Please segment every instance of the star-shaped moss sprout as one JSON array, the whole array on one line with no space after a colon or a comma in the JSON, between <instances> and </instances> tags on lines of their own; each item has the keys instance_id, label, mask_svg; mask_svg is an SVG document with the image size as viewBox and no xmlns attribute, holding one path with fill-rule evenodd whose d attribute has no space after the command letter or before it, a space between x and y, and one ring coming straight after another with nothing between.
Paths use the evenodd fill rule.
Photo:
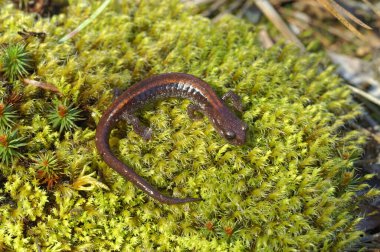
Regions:
<instances>
[{"instance_id":1,"label":"star-shaped moss sprout","mask_svg":"<svg viewBox=\"0 0 380 252\"><path fill-rule=\"evenodd\" d=\"M41 185L42 184L47 184L48 189L51 189L53 186L58 180L61 174L60 174L59 170L58 163L55 153L49 151L38 155L38 156L32 159L35 163L35 165L34 166L37 172L37 176L40 180Z\"/></svg>"},{"instance_id":2,"label":"star-shaped moss sprout","mask_svg":"<svg viewBox=\"0 0 380 252\"><path fill-rule=\"evenodd\" d=\"M2 71L7 79L12 82L18 79L27 75L32 72L34 63L33 62L32 54L26 49L26 45L21 43L17 43L15 44L11 44L7 46L2 48L0 58L2 67Z\"/></svg>"},{"instance_id":3,"label":"star-shaped moss sprout","mask_svg":"<svg viewBox=\"0 0 380 252\"><path fill-rule=\"evenodd\" d=\"M75 107L71 104L70 105L66 99L62 101L58 100L54 100L53 102L54 104L50 110L49 115L48 113L48 118L50 122L54 128L59 128L59 132L66 131L70 131L78 127L75 123L83 118L80 117L81 111L79 108Z\"/></svg>"},{"instance_id":4,"label":"star-shaped moss sprout","mask_svg":"<svg viewBox=\"0 0 380 252\"><path fill-rule=\"evenodd\" d=\"M8 165L12 162L17 158L23 157L23 156L20 151L20 147L27 145L24 141L26 137L19 137L17 133L17 131L5 130L1 130L0 128L0 159L2 164Z\"/></svg>"},{"instance_id":5,"label":"star-shaped moss sprout","mask_svg":"<svg viewBox=\"0 0 380 252\"><path fill-rule=\"evenodd\" d=\"M15 124L14 120L18 117L16 111L14 110L13 109L12 105L4 103L4 102L0 100L0 129L3 129L10 128Z\"/></svg>"}]
</instances>

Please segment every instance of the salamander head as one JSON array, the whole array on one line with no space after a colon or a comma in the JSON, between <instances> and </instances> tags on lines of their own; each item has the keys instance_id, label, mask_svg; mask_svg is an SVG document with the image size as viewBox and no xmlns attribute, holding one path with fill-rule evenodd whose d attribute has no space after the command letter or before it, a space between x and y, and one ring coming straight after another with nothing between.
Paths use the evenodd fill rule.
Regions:
<instances>
[{"instance_id":1,"label":"salamander head","mask_svg":"<svg viewBox=\"0 0 380 252\"><path fill-rule=\"evenodd\" d=\"M246 140L246 134L248 127L246 123L240 119L233 113L228 109L224 109L218 112L218 116L213 117L212 121L215 127L218 131L220 135L224 137L229 143L236 145L243 145Z\"/></svg>"}]
</instances>

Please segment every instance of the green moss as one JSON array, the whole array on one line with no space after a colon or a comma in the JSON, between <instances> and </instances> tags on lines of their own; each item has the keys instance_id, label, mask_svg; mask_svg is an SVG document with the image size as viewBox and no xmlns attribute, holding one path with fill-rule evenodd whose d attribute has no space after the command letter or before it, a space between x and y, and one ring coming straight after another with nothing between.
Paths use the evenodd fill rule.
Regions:
<instances>
[{"instance_id":1,"label":"green moss","mask_svg":"<svg viewBox=\"0 0 380 252\"><path fill-rule=\"evenodd\" d=\"M358 199L355 193L365 187L364 180L354 179L353 161L360 156L365 137L358 132L347 130L346 125L360 114L360 107L352 101L349 90L334 73L334 68L324 64L323 54L301 54L294 46L279 44L268 50L261 49L254 27L232 17L227 17L214 24L199 16L194 16L175 0L157 1L153 0L131 1L109 7L93 23L67 42L59 44L58 40L76 27L100 5L101 1L86 3L75 0L65 13L45 20L14 9L4 1L0 7L0 43L14 43L18 38L17 31L25 27L32 31L43 31L48 34L43 44L37 39L27 46L35 57L36 71L27 78L54 84L64 97L83 110L83 119L71 130L60 132L49 124L49 109L56 99L53 94L15 82L12 92L23 93L23 99L17 105L19 115L10 126L22 137L27 137L26 152L19 160L1 168L4 179L0 181L0 248L4 250L116 251L185 250L203 251L284 250L341 250L357 240L360 234L354 227L360 219L356 210L358 200L376 195L376 189ZM241 96L244 104L243 118L249 125L249 136L245 146L231 146L217 134L208 120L191 121L186 114L187 100L168 99L139 115L155 130L152 140L146 143L128 126L121 124L114 130L110 140L113 149L122 160L164 193L178 197L203 197L203 202L170 206L156 203L101 161L94 144L95 127L102 113L111 102L113 88L127 88L135 82L154 74L174 71L193 74L207 81L220 95L232 89ZM54 153L54 166L59 163L59 175L49 190L39 177L33 160L42 153ZM0 91L5 95L5 86Z\"/></svg>"},{"instance_id":2,"label":"green moss","mask_svg":"<svg viewBox=\"0 0 380 252\"><path fill-rule=\"evenodd\" d=\"M14 121L17 117L17 113L13 108L12 104L5 104L2 100L0 103L0 129L2 129L11 128L12 124L13 126L15 122Z\"/></svg>"},{"instance_id":3,"label":"green moss","mask_svg":"<svg viewBox=\"0 0 380 252\"><path fill-rule=\"evenodd\" d=\"M73 108L72 105L68 104L67 100L61 101L57 100L53 100L54 106L52 106L48 115L48 118L54 129L55 128L59 128L59 132L72 130L78 128L76 124L75 125L76 121L77 121L81 120L80 115L81 111L77 108Z\"/></svg>"},{"instance_id":4,"label":"green moss","mask_svg":"<svg viewBox=\"0 0 380 252\"><path fill-rule=\"evenodd\" d=\"M0 162L3 164L8 165L16 159L20 157L24 157L20 151L20 147L25 146L25 138L23 137L19 137L17 133L17 131L6 130L0 129Z\"/></svg>"},{"instance_id":5,"label":"green moss","mask_svg":"<svg viewBox=\"0 0 380 252\"><path fill-rule=\"evenodd\" d=\"M26 49L26 44L20 43L14 43L1 49L1 64L4 75L8 80L12 82L17 79L25 76L30 73L33 69L33 61L31 53Z\"/></svg>"}]
</instances>

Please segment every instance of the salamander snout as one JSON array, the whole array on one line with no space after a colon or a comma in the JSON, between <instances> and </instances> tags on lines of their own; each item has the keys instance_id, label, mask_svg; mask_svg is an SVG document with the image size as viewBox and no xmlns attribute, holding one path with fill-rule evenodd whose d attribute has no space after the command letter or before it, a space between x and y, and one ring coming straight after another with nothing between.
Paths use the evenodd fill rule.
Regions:
<instances>
[{"instance_id":1,"label":"salamander snout","mask_svg":"<svg viewBox=\"0 0 380 252\"><path fill-rule=\"evenodd\" d=\"M243 145L245 142L248 128L247 124L238 117L227 108L220 111L218 111L218 115L223 115L221 116L216 116L211 119L215 127L221 136L225 138L228 142L234 145Z\"/></svg>"},{"instance_id":2,"label":"salamander snout","mask_svg":"<svg viewBox=\"0 0 380 252\"><path fill-rule=\"evenodd\" d=\"M247 124L239 119L237 120L239 121L234 121L233 125L232 127L224 128L221 133L222 133L222 135L226 140L232 144L237 145L242 145L245 143L246 139L246 133L248 128Z\"/></svg>"}]
</instances>

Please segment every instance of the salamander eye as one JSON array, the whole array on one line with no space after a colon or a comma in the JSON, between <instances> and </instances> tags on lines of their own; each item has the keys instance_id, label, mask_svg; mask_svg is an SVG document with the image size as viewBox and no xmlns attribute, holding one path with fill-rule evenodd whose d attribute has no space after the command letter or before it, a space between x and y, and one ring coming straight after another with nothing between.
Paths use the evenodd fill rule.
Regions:
<instances>
[{"instance_id":1,"label":"salamander eye","mask_svg":"<svg viewBox=\"0 0 380 252\"><path fill-rule=\"evenodd\" d=\"M243 124L241 129L243 130L241 131L246 131L248 128L249 127L245 124Z\"/></svg>"},{"instance_id":2,"label":"salamander eye","mask_svg":"<svg viewBox=\"0 0 380 252\"><path fill-rule=\"evenodd\" d=\"M227 131L226 133L225 131L225 137L228 139L234 139L236 135L235 132L231 131Z\"/></svg>"}]
</instances>

